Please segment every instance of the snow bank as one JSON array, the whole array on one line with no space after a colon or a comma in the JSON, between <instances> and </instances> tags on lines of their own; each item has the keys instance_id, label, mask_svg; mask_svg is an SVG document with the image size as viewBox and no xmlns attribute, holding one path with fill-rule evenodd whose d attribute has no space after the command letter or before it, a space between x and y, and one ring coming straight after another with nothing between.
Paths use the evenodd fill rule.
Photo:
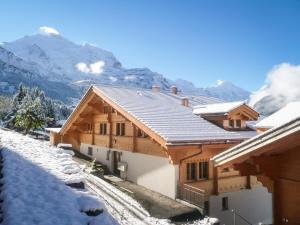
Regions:
<instances>
[{"instance_id":1,"label":"snow bank","mask_svg":"<svg viewBox=\"0 0 300 225\"><path fill-rule=\"evenodd\" d=\"M117 224L107 212L100 200L89 193L85 191L77 191L67 186L66 183L71 183L84 182L84 176L79 166L73 162L71 156L57 148L49 146L47 142L42 142L14 132L0 130L0 134L2 149L2 154L4 159L2 172L4 176L3 180L4 184L1 195L4 200L3 205L4 217L3 224L30 225L86 225L90 224L97 225L113 225ZM103 213L95 217L89 217L83 211L92 211L105 209Z\"/></svg>"}]
</instances>

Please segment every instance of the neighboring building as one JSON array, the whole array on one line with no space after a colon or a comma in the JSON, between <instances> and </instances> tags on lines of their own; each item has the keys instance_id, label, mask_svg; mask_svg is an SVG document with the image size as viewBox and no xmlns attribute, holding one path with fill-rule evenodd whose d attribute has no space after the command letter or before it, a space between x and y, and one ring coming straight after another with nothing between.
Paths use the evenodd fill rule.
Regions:
<instances>
[{"instance_id":1,"label":"neighboring building","mask_svg":"<svg viewBox=\"0 0 300 225\"><path fill-rule=\"evenodd\" d=\"M259 133L263 132L271 128L282 125L300 116L300 101L296 102L293 102L289 103L284 107L276 112L260 121L254 126Z\"/></svg>"},{"instance_id":2,"label":"neighboring building","mask_svg":"<svg viewBox=\"0 0 300 225\"><path fill-rule=\"evenodd\" d=\"M290 103L285 107L262 121L257 125L258 129L261 134L250 139L236 146L217 155L213 159L216 170L234 168L240 171L243 176L251 176L255 175L260 182L272 193L274 201L273 207L274 217L273 215L275 225L300 225L300 196L299 192L300 188L300 103ZM267 131L262 132L262 128Z\"/></svg>"},{"instance_id":3,"label":"neighboring building","mask_svg":"<svg viewBox=\"0 0 300 225\"><path fill-rule=\"evenodd\" d=\"M74 111L60 130L51 130L51 144L66 143L71 143L75 149L106 165L111 172L120 177L131 181L172 198L181 198L204 209L211 216L218 215L221 220L224 214L224 220L228 225L232 223L232 216L229 210L231 202L226 204L226 193L235 199L240 198L247 199L247 203L243 202L236 206L245 215L248 211L245 204L249 207L255 216L253 223L261 221L267 216L261 213L266 204L271 204L268 193L254 177L241 176L238 171L231 170L221 171L215 170L210 159L214 156L256 134L246 126L246 121L258 119L258 113L243 102L226 104L215 98L200 96L183 96L178 92L176 87L172 87L170 92L162 91L157 85L150 90L108 86L91 86ZM216 108L226 108L222 111L208 110L204 115L198 110L202 107L210 108L212 103ZM257 192L261 195L256 197Z\"/></svg>"}]
</instances>

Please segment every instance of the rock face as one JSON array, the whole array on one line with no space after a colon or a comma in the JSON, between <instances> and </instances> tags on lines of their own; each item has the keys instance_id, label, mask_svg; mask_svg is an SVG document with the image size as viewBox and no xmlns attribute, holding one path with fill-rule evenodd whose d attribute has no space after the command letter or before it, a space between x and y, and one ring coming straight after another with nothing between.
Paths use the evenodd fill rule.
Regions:
<instances>
[{"instance_id":1,"label":"rock face","mask_svg":"<svg viewBox=\"0 0 300 225\"><path fill-rule=\"evenodd\" d=\"M6 92L8 93L13 92L20 82L30 86L36 85L42 88L51 97L66 101L70 98L78 98L84 89L91 84L101 83L119 85L149 88L153 85L159 85L164 90L168 90L173 84L177 85L182 92L198 95L206 95L216 97L230 101L247 99L250 96L248 92L228 82L222 82L215 86L206 88L198 88L188 81L182 80L173 81L165 78L162 74L154 72L147 68L134 68L130 69L124 68L112 53L89 44L79 45L68 40L57 33L50 33L46 34L38 34L24 37L12 42L3 43L0 47L0 76L2 83L0 83L0 93Z\"/></svg>"}]
</instances>

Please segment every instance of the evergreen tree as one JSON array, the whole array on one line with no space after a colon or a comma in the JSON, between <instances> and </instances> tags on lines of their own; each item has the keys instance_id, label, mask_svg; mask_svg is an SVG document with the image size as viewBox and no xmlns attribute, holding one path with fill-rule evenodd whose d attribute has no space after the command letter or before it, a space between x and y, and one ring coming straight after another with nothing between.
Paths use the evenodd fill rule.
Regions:
<instances>
[{"instance_id":1,"label":"evergreen tree","mask_svg":"<svg viewBox=\"0 0 300 225\"><path fill-rule=\"evenodd\" d=\"M25 97L28 94L29 90L25 85L21 83L19 86L17 93L14 95L13 100L13 111L17 111L19 106L21 105L22 101Z\"/></svg>"},{"instance_id":2,"label":"evergreen tree","mask_svg":"<svg viewBox=\"0 0 300 225\"><path fill-rule=\"evenodd\" d=\"M22 103L16 113L15 125L19 128L23 130L26 135L31 129L36 129L40 128L46 123L48 119L45 114L45 110L42 103L40 98L38 97L37 96L34 100L30 94L29 94L25 96L25 97L22 101Z\"/></svg>"},{"instance_id":3,"label":"evergreen tree","mask_svg":"<svg viewBox=\"0 0 300 225\"><path fill-rule=\"evenodd\" d=\"M54 102L50 99L45 99L44 104L45 109L46 113L46 117L48 118L47 126L52 127L54 127L55 126L57 121L57 117L56 115Z\"/></svg>"}]
</instances>

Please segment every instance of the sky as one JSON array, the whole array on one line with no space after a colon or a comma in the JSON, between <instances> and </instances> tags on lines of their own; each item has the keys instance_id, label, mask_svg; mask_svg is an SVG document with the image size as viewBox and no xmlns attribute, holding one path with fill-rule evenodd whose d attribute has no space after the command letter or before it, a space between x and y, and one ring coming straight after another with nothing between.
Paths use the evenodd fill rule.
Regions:
<instances>
[{"instance_id":1,"label":"sky","mask_svg":"<svg viewBox=\"0 0 300 225\"><path fill-rule=\"evenodd\" d=\"M80 0L59 0L45 0L41 1L33 0L0 0L0 42L11 41L27 35L35 34L41 26L53 27L63 36L77 43L89 42L112 52L125 68L147 67L154 71L162 74L171 79L181 78L191 81L199 87L209 86L215 84L217 80L227 80L250 91L255 91L263 85L269 71L277 65L283 63L294 65L300 64L300 0L279 1L273 0L251 0L246 1L234 0L181 1L171 0L154 0L150 1L142 0Z\"/></svg>"}]
</instances>

